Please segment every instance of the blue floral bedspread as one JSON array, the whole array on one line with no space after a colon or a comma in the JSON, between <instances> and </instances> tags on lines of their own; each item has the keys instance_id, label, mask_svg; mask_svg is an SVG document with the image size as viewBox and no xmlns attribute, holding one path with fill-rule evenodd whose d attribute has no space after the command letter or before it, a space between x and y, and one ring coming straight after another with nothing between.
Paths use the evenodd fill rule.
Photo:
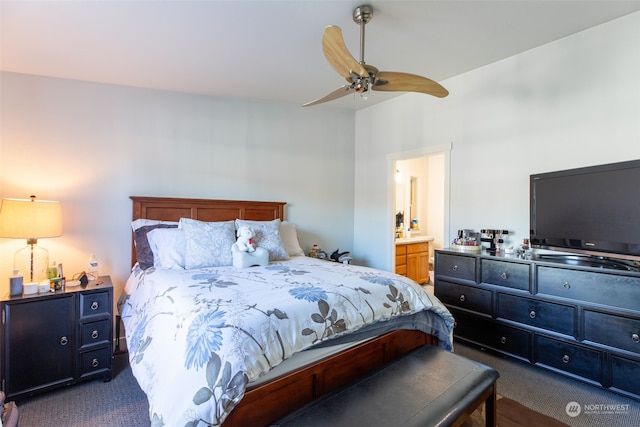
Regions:
<instances>
[{"instance_id":1,"label":"blue floral bedspread","mask_svg":"<svg viewBox=\"0 0 640 427\"><path fill-rule=\"evenodd\" d=\"M272 263L268 266L237 269L230 267L189 270L134 270L127 283L119 308L125 327L131 368L139 384L149 399L151 426L196 426L219 425L243 396L247 384L294 354L322 342L360 330L365 326L424 311L437 320L425 332L439 337L441 347L451 349L453 319L445 307L431 294L407 278L380 270L319 260L306 257L295 257L286 261Z\"/></svg>"}]
</instances>

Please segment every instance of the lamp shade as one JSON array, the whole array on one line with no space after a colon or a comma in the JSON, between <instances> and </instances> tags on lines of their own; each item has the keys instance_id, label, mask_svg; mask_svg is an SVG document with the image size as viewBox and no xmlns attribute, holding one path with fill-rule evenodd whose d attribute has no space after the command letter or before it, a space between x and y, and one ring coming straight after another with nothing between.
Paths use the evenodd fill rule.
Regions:
<instances>
[{"instance_id":1,"label":"lamp shade","mask_svg":"<svg viewBox=\"0 0 640 427\"><path fill-rule=\"evenodd\" d=\"M61 206L59 202L55 201L51 201L35 200L35 196L32 196L30 200L26 199L3 199L0 208L0 237L7 238L14 238L35 239L42 238L57 237L62 235L62 229Z\"/></svg>"}]
</instances>

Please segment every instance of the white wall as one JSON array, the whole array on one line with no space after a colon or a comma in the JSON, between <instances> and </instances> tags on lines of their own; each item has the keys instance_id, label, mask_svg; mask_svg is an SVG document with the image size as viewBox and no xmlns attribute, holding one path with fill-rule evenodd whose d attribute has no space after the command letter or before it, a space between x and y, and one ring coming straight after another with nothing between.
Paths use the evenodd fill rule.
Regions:
<instances>
[{"instance_id":1,"label":"white wall","mask_svg":"<svg viewBox=\"0 0 640 427\"><path fill-rule=\"evenodd\" d=\"M354 112L325 108L304 109L299 106L201 96L8 73L1 73L0 197L25 197L35 193L40 199L61 200L63 212L63 237L40 240L40 245L50 250L50 258L63 263L68 276L85 269L89 254L95 252L101 264L101 272L111 275L117 287L116 298L130 270L131 208L130 195L286 201L285 216L298 225L303 249L308 250L316 242L328 251L338 247L347 250L353 248L354 150ZM0 239L0 293L6 296L14 252L27 243L21 240Z\"/></svg>"},{"instance_id":2,"label":"white wall","mask_svg":"<svg viewBox=\"0 0 640 427\"><path fill-rule=\"evenodd\" d=\"M440 99L419 94L408 94L356 112L355 253L364 255L370 266L387 269L392 267L391 236L387 231L393 209L392 172L388 166L388 156L394 153L451 143L451 170L449 234L454 237L457 229L503 228L512 231L511 241L517 243L528 236L528 176L534 173L628 160L640 158L640 13L635 13L443 82L451 94L446 98Z\"/></svg>"},{"instance_id":3,"label":"white wall","mask_svg":"<svg viewBox=\"0 0 640 427\"><path fill-rule=\"evenodd\" d=\"M97 253L104 273L110 273L119 288L129 273L130 195L249 199L287 201L286 216L300 226L304 249L317 242L328 251L335 249L352 250L358 262L385 269L392 268L393 177L389 154L428 151L430 147L452 144L451 167L449 234L460 228L509 228L517 241L528 234L528 176L532 173L640 158L640 12L614 21L443 82L452 94L444 100L412 93L354 113L328 106L308 109L282 104L226 99L6 73L0 74L0 197L26 197L31 194L63 202L64 236L40 241L71 272L83 270L90 252ZM0 292L6 295L13 254L24 242L0 238Z\"/></svg>"}]
</instances>

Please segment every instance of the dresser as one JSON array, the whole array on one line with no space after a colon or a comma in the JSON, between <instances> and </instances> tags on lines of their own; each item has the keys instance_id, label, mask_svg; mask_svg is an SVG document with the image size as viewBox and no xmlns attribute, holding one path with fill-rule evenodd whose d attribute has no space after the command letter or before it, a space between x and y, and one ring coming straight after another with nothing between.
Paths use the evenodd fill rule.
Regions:
<instances>
[{"instance_id":1,"label":"dresser","mask_svg":"<svg viewBox=\"0 0 640 427\"><path fill-rule=\"evenodd\" d=\"M2 319L0 354L2 388L7 398L16 400L39 392L72 384L79 381L98 378L109 381L112 377L113 291L111 279L104 275L98 282L90 281L87 286L67 287L64 291L60 291L6 298L1 301Z\"/></svg>"},{"instance_id":2,"label":"dresser","mask_svg":"<svg viewBox=\"0 0 640 427\"><path fill-rule=\"evenodd\" d=\"M561 261L532 260L441 250L435 252L435 294L450 310L456 319L455 338L601 387L640 400L640 292L640 273L593 266L567 264Z\"/></svg>"}]
</instances>

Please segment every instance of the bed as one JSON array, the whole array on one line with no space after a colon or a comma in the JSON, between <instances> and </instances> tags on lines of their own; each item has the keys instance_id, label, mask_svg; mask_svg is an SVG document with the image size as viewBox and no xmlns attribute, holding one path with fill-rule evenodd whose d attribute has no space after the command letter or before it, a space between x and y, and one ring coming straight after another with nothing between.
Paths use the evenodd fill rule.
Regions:
<instances>
[{"instance_id":1,"label":"bed","mask_svg":"<svg viewBox=\"0 0 640 427\"><path fill-rule=\"evenodd\" d=\"M422 345L435 345L452 350L453 319L445 307L431 294L411 280L380 270L305 257L298 243L294 225L284 221L284 202L242 201L147 197L133 196L133 220L132 271L117 305L124 327L132 372L149 400L151 425L226 426L266 425L329 391L341 387ZM257 229L257 244L269 249L269 265L235 268L224 257L229 228L245 224Z\"/></svg>"}]
</instances>

